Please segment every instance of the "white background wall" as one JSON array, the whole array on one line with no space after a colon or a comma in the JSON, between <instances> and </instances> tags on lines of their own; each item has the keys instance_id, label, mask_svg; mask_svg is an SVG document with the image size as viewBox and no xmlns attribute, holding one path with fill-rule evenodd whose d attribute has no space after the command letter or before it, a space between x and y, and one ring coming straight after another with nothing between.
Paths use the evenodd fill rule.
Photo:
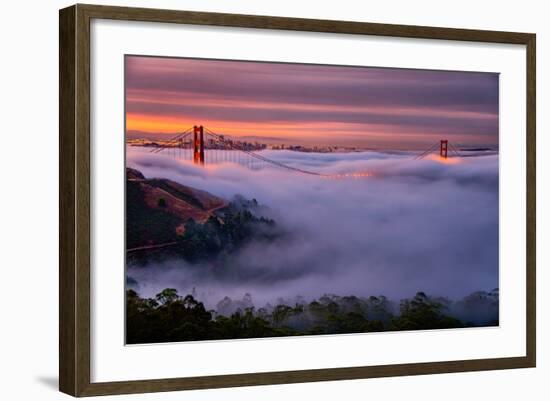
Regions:
<instances>
[{"instance_id":1,"label":"white background wall","mask_svg":"<svg viewBox=\"0 0 550 401\"><path fill-rule=\"evenodd\" d=\"M1 61L0 65L0 265L3 274L0 279L0 373L1 377L0 394L3 399L50 400L67 398L57 391L58 226L57 222L58 160L58 9L72 4L66 0L4 2L0 24ZM164 400L254 400L311 399L321 400L346 399L470 400L484 399L507 400L546 400L550 395L550 388L544 379L550 375L550 349L547 344L550 320L547 313L550 297L544 291L548 276L545 268L549 262L549 253L544 249L548 239L549 212L545 207L549 200L550 190L544 171L550 169L550 162L542 150L550 148L547 133L550 120L545 112L549 108L550 32L544 1L464 0L451 2L419 0L373 2L346 0L333 1L245 0L189 0L95 2L105 4L315 18L533 32L537 33L538 150L538 367L534 369L317 383L127 396L120 396L115 399Z\"/></svg>"}]
</instances>

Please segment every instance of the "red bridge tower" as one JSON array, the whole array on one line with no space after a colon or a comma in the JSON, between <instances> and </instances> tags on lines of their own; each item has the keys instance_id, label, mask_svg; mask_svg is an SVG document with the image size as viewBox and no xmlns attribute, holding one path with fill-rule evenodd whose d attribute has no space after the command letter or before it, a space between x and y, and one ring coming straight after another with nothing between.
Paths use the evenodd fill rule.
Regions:
<instances>
[{"instance_id":1,"label":"red bridge tower","mask_svg":"<svg viewBox=\"0 0 550 401\"><path fill-rule=\"evenodd\" d=\"M194 145L193 159L194 163L203 165L205 163L204 142L204 136L203 125L199 126L194 126L193 129L194 136L193 147Z\"/></svg>"},{"instance_id":2,"label":"red bridge tower","mask_svg":"<svg viewBox=\"0 0 550 401\"><path fill-rule=\"evenodd\" d=\"M440 157L446 159L447 159L448 149L448 140L441 140L440 145Z\"/></svg>"}]
</instances>

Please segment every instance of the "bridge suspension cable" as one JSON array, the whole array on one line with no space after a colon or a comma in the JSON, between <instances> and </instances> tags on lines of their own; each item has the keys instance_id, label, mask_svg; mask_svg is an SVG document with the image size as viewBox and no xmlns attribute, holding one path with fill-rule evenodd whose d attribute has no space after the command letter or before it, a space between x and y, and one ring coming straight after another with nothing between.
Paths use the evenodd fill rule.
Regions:
<instances>
[{"instance_id":1,"label":"bridge suspension cable","mask_svg":"<svg viewBox=\"0 0 550 401\"><path fill-rule=\"evenodd\" d=\"M168 140L167 142L168 144L175 143L186 138L186 137L190 135L193 129L192 127L182 132L177 134L173 137ZM157 147L150 151L150 153L159 153L164 150L171 147L171 146L165 144L161 146Z\"/></svg>"},{"instance_id":2,"label":"bridge suspension cable","mask_svg":"<svg viewBox=\"0 0 550 401\"><path fill-rule=\"evenodd\" d=\"M422 159L435 150L439 145L439 143L435 143L423 152L417 155L412 159L414 160L418 160Z\"/></svg>"},{"instance_id":3,"label":"bridge suspension cable","mask_svg":"<svg viewBox=\"0 0 550 401\"><path fill-rule=\"evenodd\" d=\"M228 145L231 149L239 151L251 157L264 162L283 168L304 174L326 177L330 176L330 174L325 174L321 173L298 168L267 158L251 151L246 150L235 146L232 142L227 142L222 135L220 135L205 127L208 134Z\"/></svg>"},{"instance_id":4,"label":"bridge suspension cable","mask_svg":"<svg viewBox=\"0 0 550 401\"><path fill-rule=\"evenodd\" d=\"M460 157L462 157L460 153L452 143L449 143L450 148L455 155L455 156Z\"/></svg>"}]
</instances>

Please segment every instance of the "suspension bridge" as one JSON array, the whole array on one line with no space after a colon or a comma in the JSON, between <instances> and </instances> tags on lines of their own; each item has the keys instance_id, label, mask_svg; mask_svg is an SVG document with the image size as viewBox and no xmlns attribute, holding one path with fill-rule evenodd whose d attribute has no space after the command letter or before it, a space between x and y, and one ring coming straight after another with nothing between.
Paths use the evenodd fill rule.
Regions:
<instances>
[{"instance_id":1,"label":"suspension bridge","mask_svg":"<svg viewBox=\"0 0 550 401\"><path fill-rule=\"evenodd\" d=\"M151 153L170 152L176 157L181 159L190 160L195 164L199 165L227 163L235 163L254 170L261 169L268 165L293 172L308 175L316 176L329 179L370 177L375 175L371 172L359 172L335 174L329 174L301 168L265 157L259 153L265 147L237 140L230 137L213 131L205 127L196 125L159 144L149 152ZM413 156L412 160L421 160L438 151L440 159L446 159L450 157L461 157L460 151L447 140L441 140L423 151Z\"/></svg>"}]
</instances>

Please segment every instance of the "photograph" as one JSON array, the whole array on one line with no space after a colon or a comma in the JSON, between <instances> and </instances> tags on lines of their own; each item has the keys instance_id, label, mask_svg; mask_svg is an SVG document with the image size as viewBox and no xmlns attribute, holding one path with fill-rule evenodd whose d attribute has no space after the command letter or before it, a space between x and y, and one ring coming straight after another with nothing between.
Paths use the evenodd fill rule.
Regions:
<instances>
[{"instance_id":1,"label":"photograph","mask_svg":"<svg viewBox=\"0 0 550 401\"><path fill-rule=\"evenodd\" d=\"M499 325L499 73L399 68L149 56L125 54L124 63L125 187L125 341L127 345L213 340L233 340L275 337L333 335L423 330L466 330Z\"/></svg>"}]
</instances>

